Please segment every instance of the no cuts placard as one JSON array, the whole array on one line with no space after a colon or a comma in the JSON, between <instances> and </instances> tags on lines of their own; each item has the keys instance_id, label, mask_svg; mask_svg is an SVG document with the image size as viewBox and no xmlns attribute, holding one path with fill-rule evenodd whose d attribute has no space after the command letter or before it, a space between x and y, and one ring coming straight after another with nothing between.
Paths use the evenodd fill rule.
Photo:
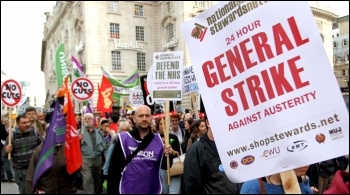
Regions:
<instances>
[{"instance_id":1,"label":"no cuts placard","mask_svg":"<svg viewBox=\"0 0 350 195\"><path fill-rule=\"evenodd\" d=\"M71 92L76 99L79 100L83 101L87 100L91 98L94 92L94 87L91 81L85 78L78 78L74 80L71 85Z\"/></svg>"},{"instance_id":2,"label":"no cuts placard","mask_svg":"<svg viewBox=\"0 0 350 195\"><path fill-rule=\"evenodd\" d=\"M14 107L15 106L20 102L22 95L21 87L17 81L11 79L4 81L4 82L1 87L1 99L4 104L10 107Z\"/></svg>"},{"instance_id":3,"label":"no cuts placard","mask_svg":"<svg viewBox=\"0 0 350 195\"><path fill-rule=\"evenodd\" d=\"M181 29L187 45L197 82L225 172L230 180L236 182L241 182L289 170L347 154L349 153L349 115L324 47L310 8L307 2L237 1L222 1L194 18L182 24Z\"/></svg>"}]
</instances>

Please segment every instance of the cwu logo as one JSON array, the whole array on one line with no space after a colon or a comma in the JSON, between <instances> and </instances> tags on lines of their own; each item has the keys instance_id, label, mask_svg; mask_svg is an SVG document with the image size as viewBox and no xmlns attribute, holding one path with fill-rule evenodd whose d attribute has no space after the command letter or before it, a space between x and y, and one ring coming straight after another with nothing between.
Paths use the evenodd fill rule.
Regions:
<instances>
[{"instance_id":1,"label":"cwu logo","mask_svg":"<svg viewBox=\"0 0 350 195\"><path fill-rule=\"evenodd\" d=\"M275 157L280 156L280 148L278 147L273 147L275 148L269 149L264 151L262 157L269 158L271 158Z\"/></svg>"},{"instance_id":2,"label":"cwu logo","mask_svg":"<svg viewBox=\"0 0 350 195\"><path fill-rule=\"evenodd\" d=\"M292 144L287 147L287 151L292 152L297 151L301 151L305 149L308 145L307 141L303 140L299 140L299 141L292 142L294 143Z\"/></svg>"}]
</instances>

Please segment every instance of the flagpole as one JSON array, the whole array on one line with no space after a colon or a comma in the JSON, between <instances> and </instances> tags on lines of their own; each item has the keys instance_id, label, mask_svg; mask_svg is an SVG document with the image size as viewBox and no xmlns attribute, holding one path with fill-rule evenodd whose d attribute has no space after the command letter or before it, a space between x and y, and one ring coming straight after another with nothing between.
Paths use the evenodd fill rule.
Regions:
<instances>
[{"instance_id":1,"label":"flagpole","mask_svg":"<svg viewBox=\"0 0 350 195\"><path fill-rule=\"evenodd\" d=\"M82 113L81 118L81 136L82 134L81 144L83 144L84 137L84 133L83 129L84 125L84 114L83 105L83 101L81 101L79 102Z\"/></svg>"}]
</instances>

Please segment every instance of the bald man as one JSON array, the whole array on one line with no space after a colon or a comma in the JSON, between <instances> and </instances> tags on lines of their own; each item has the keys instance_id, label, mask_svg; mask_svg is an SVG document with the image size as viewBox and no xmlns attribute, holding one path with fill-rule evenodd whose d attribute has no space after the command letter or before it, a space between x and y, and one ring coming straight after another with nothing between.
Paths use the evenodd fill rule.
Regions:
<instances>
[{"instance_id":1,"label":"bald man","mask_svg":"<svg viewBox=\"0 0 350 195\"><path fill-rule=\"evenodd\" d=\"M135 123L135 128L129 132L118 133L118 138L115 143L115 146L112 152L110 160L110 165L108 171L107 190L109 194L160 194L161 192L160 166L162 161L163 156L172 153L172 149L170 145L165 147L159 134L155 133L152 133L151 129L152 117L150 107L141 104L135 111L133 119ZM127 161L126 159L130 159L132 154L136 149L139 149L136 155L131 160Z\"/></svg>"}]
</instances>

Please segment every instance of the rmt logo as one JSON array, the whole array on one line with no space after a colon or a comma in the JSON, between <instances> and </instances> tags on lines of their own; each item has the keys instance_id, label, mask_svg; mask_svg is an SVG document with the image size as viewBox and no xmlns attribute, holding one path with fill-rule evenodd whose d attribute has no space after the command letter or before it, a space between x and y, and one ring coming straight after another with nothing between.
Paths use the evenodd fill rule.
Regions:
<instances>
[{"instance_id":1,"label":"rmt logo","mask_svg":"<svg viewBox=\"0 0 350 195\"><path fill-rule=\"evenodd\" d=\"M307 141L303 140L301 140L293 142L293 144L289 145L287 148L288 151L291 152L304 150L308 145Z\"/></svg>"}]
</instances>

